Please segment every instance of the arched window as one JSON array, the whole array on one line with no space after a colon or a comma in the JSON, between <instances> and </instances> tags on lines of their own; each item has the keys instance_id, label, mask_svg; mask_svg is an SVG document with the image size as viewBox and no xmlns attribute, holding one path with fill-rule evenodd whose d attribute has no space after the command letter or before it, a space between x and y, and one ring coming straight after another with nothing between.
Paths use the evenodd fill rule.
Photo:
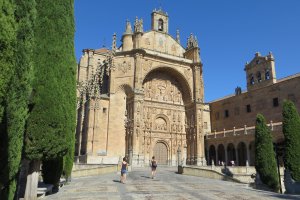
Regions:
<instances>
[{"instance_id":1,"label":"arched window","mask_svg":"<svg viewBox=\"0 0 300 200\"><path fill-rule=\"evenodd\" d=\"M254 77L251 73L250 78L250 85L254 85Z\"/></svg>"},{"instance_id":2,"label":"arched window","mask_svg":"<svg viewBox=\"0 0 300 200\"><path fill-rule=\"evenodd\" d=\"M163 31L163 27L164 23L162 19L159 19L158 22L158 29L159 31Z\"/></svg>"},{"instance_id":3,"label":"arched window","mask_svg":"<svg viewBox=\"0 0 300 200\"><path fill-rule=\"evenodd\" d=\"M268 69L267 69L265 73L265 80L269 80L270 78L270 73Z\"/></svg>"},{"instance_id":4,"label":"arched window","mask_svg":"<svg viewBox=\"0 0 300 200\"><path fill-rule=\"evenodd\" d=\"M257 74L257 78L258 82L261 82L262 80L261 76L261 72L258 72Z\"/></svg>"}]
</instances>

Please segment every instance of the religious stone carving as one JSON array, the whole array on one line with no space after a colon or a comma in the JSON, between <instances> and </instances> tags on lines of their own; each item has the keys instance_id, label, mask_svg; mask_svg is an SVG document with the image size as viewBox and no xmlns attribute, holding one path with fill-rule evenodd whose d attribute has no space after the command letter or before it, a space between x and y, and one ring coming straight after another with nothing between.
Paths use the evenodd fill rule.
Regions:
<instances>
[{"instance_id":1,"label":"religious stone carving","mask_svg":"<svg viewBox=\"0 0 300 200\"><path fill-rule=\"evenodd\" d=\"M118 63L118 70L124 72L122 73L127 73L127 70L128 72L131 68L131 63L129 62L124 61L123 63Z\"/></svg>"},{"instance_id":2,"label":"religious stone carving","mask_svg":"<svg viewBox=\"0 0 300 200\"><path fill-rule=\"evenodd\" d=\"M167 124L165 120L166 119L164 119L160 117L156 119L155 122L154 128L155 130L166 131L167 129Z\"/></svg>"},{"instance_id":3,"label":"religious stone carving","mask_svg":"<svg viewBox=\"0 0 300 200\"><path fill-rule=\"evenodd\" d=\"M153 62L148 60L146 60L142 63L142 67L145 72L150 71L152 67Z\"/></svg>"},{"instance_id":4,"label":"religious stone carving","mask_svg":"<svg viewBox=\"0 0 300 200\"><path fill-rule=\"evenodd\" d=\"M142 34L143 30L143 19L140 19L139 21L138 17L136 17L134 25L134 32L137 33L141 32Z\"/></svg>"},{"instance_id":5,"label":"religious stone carving","mask_svg":"<svg viewBox=\"0 0 300 200\"><path fill-rule=\"evenodd\" d=\"M150 99L155 101L164 102L170 102L179 104L183 105L182 94L182 90L179 86L176 80L167 74L163 74L158 72L154 72L154 73L150 75L144 83L145 97L145 99Z\"/></svg>"}]
</instances>

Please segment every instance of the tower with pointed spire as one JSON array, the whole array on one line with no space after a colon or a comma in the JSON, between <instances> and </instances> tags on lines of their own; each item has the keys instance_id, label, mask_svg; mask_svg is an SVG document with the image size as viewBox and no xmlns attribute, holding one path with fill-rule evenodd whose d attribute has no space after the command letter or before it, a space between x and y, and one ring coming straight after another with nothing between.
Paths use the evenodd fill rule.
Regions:
<instances>
[{"instance_id":1,"label":"tower with pointed spire","mask_svg":"<svg viewBox=\"0 0 300 200\"><path fill-rule=\"evenodd\" d=\"M125 32L124 32L122 37L123 49L121 50L125 51L129 51L132 50L133 46L133 37L132 39L133 34L130 21L128 20L126 21L126 25Z\"/></svg>"}]
</instances>

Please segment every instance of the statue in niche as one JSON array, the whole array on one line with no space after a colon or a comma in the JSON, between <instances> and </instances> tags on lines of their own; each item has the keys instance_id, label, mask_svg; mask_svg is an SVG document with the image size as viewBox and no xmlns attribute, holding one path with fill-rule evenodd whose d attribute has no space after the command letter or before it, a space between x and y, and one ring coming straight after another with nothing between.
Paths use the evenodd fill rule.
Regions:
<instances>
[{"instance_id":1,"label":"statue in niche","mask_svg":"<svg viewBox=\"0 0 300 200\"><path fill-rule=\"evenodd\" d=\"M163 131L167 129L167 125L165 120L162 118L160 117L156 119L155 122L155 129L158 130Z\"/></svg>"},{"instance_id":2,"label":"statue in niche","mask_svg":"<svg viewBox=\"0 0 300 200\"><path fill-rule=\"evenodd\" d=\"M176 132L176 124L172 124L172 132Z\"/></svg>"},{"instance_id":3,"label":"statue in niche","mask_svg":"<svg viewBox=\"0 0 300 200\"><path fill-rule=\"evenodd\" d=\"M137 102L137 112L140 112L140 102Z\"/></svg>"},{"instance_id":4,"label":"statue in niche","mask_svg":"<svg viewBox=\"0 0 300 200\"><path fill-rule=\"evenodd\" d=\"M174 93L172 89L170 92L170 101L174 101Z\"/></svg>"}]
</instances>

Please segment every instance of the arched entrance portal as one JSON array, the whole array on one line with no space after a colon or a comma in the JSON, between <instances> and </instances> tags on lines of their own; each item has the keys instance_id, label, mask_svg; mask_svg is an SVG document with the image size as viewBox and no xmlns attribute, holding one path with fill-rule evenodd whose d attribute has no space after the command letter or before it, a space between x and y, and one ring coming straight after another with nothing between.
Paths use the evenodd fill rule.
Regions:
<instances>
[{"instance_id":1,"label":"arched entrance portal","mask_svg":"<svg viewBox=\"0 0 300 200\"><path fill-rule=\"evenodd\" d=\"M144 128L141 132L143 135L143 139L140 144L140 148L143 152L144 156L144 160L150 160L153 155L155 156L158 161L159 165L170 165L175 166L178 162L177 150L181 149L181 158L178 159L188 158L186 154L194 152L189 146L186 139L186 124L191 124L190 119L192 117L187 117L187 109L191 112L189 116L193 116L193 110L189 107L187 108L186 105L190 105L191 100L190 89L188 83L180 73L172 68L161 67L157 69L154 69L146 75L143 81L143 90L144 88L143 102L142 100L139 107L137 104L136 108L140 108L140 112L136 114L137 121L142 119L143 121L140 127ZM186 152L182 147L187 146Z\"/></svg>"},{"instance_id":2,"label":"arched entrance portal","mask_svg":"<svg viewBox=\"0 0 300 200\"><path fill-rule=\"evenodd\" d=\"M159 165L167 165L168 163L168 151L167 147L164 143L160 142L156 143L153 152L154 150L153 154Z\"/></svg>"}]
</instances>

